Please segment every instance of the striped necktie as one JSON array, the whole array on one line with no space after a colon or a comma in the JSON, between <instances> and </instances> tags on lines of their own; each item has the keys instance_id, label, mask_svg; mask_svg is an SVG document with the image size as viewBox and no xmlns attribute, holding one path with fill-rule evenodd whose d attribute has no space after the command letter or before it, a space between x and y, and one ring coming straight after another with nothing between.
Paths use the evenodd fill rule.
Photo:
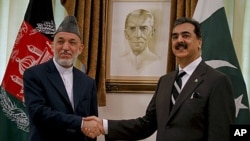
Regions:
<instances>
[{"instance_id":1,"label":"striped necktie","mask_svg":"<svg viewBox=\"0 0 250 141\"><path fill-rule=\"evenodd\" d=\"M176 100L179 95L181 91L182 83L182 77L187 73L184 71L180 71L177 77L176 78L175 82L174 83L172 94L172 99L171 97L173 105L175 104Z\"/></svg>"}]
</instances>

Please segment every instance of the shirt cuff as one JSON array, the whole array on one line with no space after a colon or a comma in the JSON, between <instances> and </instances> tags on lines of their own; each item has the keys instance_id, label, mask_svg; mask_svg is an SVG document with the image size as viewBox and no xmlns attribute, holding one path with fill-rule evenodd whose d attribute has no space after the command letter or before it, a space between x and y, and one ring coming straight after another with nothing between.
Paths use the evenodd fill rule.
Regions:
<instances>
[{"instance_id":1,"label":"shirt cuff","mask_svg":"<svg viewBox=\"0 0 250 141\"><path fill-rule=\"evenodd\" d=\"M106 135L107 133L108 135L108 120L107 119L103 119L103 127Z\"/></svg>"},{"instance_id":2,"label":"shirt cuff","mask_svg":"<svg viewBox=\"0 0 250 141\"><path fill-rule=\"evenodd\" d=\"M82 118L81 127L82 130L83 126L84 118Z\"/></svg>"}]
</instances>

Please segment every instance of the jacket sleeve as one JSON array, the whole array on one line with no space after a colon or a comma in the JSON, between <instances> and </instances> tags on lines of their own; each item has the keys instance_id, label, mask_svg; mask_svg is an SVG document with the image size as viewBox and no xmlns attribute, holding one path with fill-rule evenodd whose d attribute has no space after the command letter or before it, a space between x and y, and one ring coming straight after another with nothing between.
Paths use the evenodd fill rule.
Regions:
<instances>
[{"instance_id":1,"label":"jacket sleeve","mask_svg":"<svg viewBox=\"0 0 250 141\"><path fill-rule=\"evenodd\" d=\"M211 91L211 93L208 104L208 141L212 141L221 139L221 141L229 141L230 135L230 124L234 123L235 117L235 106L233 93L231 81L229 79L226 75L222 75L222 76L218 78L216 82L218 84L214 84L214 88Z\"/></svg>"}]
</instances>

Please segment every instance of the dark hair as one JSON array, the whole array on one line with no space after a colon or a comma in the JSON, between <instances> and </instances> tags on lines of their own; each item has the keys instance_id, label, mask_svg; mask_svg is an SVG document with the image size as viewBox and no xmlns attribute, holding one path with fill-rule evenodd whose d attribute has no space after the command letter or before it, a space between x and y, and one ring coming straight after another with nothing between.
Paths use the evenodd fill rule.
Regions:
<instances>
[{"instance_id":1,"label":"dark hair","mask_svg":"<svg viewBox=\"0 0 250 141\"><path fill-rule=\"evenodd\" d=\"M191 18L183 17L181 17L177 19L176 20L174 23L173 29L174 28L179 25L182 24L186 23L190 23L191 24L195 27L194 32L198 38L202 38L200 26L200 23L197 21Z\"/></svg>"}]
</instances>

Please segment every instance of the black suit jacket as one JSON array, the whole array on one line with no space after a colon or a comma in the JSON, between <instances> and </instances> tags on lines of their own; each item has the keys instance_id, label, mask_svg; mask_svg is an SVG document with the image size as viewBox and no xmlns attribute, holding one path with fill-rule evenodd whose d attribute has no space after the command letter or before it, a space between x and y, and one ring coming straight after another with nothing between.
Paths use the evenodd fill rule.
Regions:
<instances>
[{"instance_id":1,"label":"black suit jacket","mask_svg":"<svg viewBox=\"0 0 250 141\"><path fill-rule=\"evenodd\" d=\"M172 88L177 71L172 72L160 78L155 93L150 102L147 108L145 116L136 119L124 120L108 120L108 135L106 135L106 140L121 139L141 139L151 136L157 129L156 141L229 141L230 125L234 122L235 116L235 106L231 83L227 76L213 69L202 61L193 73L184 87L178 98L174 107L170 112Z\"/></svg>"},{"instance_id":2,"label":"black suit jacket","mask_svg":"<svg viewBox=\"0 0 250 141\"><path fill-rule=\"evenodd\" d=\"M83 141L92 140L85 136L81 131L81 127L82 117L94 115L98 116L97 101L96 88L95 81L79 70L73 67L73 88L74 106L74 110L71 105L62 79L52 60L52 59L47 62L30 68L25 71L23 77L24 83L25 103L27 107L30 118L30 141L48 141L52 140L65 141Z\"/></svg>"}]
</instances>

